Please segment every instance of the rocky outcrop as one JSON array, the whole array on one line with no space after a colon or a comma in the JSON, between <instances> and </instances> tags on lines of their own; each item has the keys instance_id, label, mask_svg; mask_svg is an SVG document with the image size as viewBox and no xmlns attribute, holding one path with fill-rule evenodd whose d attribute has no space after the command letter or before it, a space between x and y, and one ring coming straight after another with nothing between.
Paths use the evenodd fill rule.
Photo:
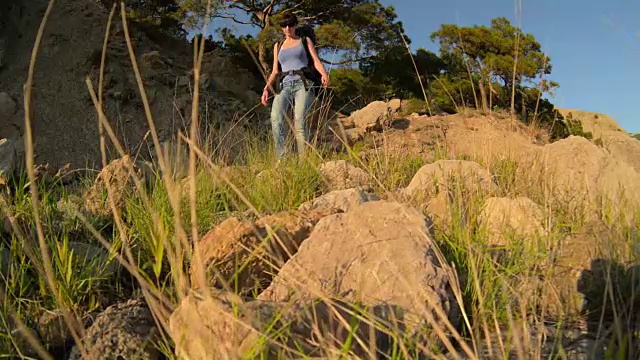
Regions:
<instances>
[{"instance_id":1,"label":"rocky outcrop","mask_svg":"<svg viewBox=\"0 0 640 360\"><path fill-rule=\"evenodd\" d=\"M538 166L531 168L532 172L541 178L552 190L551 202L570 209L580 208L585 212L585 216L591 219L597 218L603 209L610 209L615 213L626 216L628 220L640 204L640 173L627 163L583 137L572 136L545 146L541 149Z\"/></svg>"},{"instance_id":2,"label":"rocky outcrop","mask_svg":"<svg viewBox=\"0 0 640 360\"><path fill-rule=\"evenodd\" d=\"M429 330L437 326L444 332L448 332L445 323L458 324L460 312L452 290L456 285L449 266L441 261L439 251L431 237L429 221L415 209L399 203L380 200L361 204L352 208L349 212L330 215L320 220L307 240L303 242L298 252L282 268L272 283L258 298L262 300L303 302L321 295L371 307L386 306L402 309L403 316L397 320L410 336L424 337L424 341L436 341Z\"/></svg>"},{"instance_id":3,"label":"rocky outcrop","mask_svg":"<svg viewBox=\"0 0 640 360\"><path fill-rule=\"evenodd\" d=\"M304 211L317 210L338 210L345 212L363 203L370 201L376 201L381 199L377 195L355 188L349 188L351 189L337 190L333 191L311 200L300 205L298 209Z\"/></svg>"},{"instance_id":4,"label":"rocky outcrop","mask_svg":"<svg viewBox=\"0 0 640 360\"><path fill-rule=\"evenodd\" d=\"M601 146L612 154L612 155L634 167L636 171L640 172L640 143L633 138L632 135L622 129L616 120L604 114L573 109L558 109L564 116L569 117L574 121L579 121L582 126L584 132L591 135L590 140L595 144Z\"/></svg>"},{"instance_id":5,"label":"rocky outcrop","mask_svg":"<svg viewBox=\"0 0 640 360\"><path fill-rule=\"evenodd\" d=\"M45 28L35 68L32 107L32 126L35 143L36 163L48 163L56 169L70 163L73 169L101 168L101 159L97 113L85 81L88 75L94 90L98 95L99 72L109 10L100 1L86 0L60 0L55 2ZM140 26L129 20L128 27L132 46L149 102L151 114L160 141L171 140L183 126L188 126L191 112L193 49L186 40L160 35L151 27ZM149 125L131 61L118 7L114 16L107 49L102 93L105 115L126 153L138 153L145 157L150 152L139 149L153 149ZM23 88L34 43L48 0L3 1L0 11L0 41L4 54L0 71L0 92L4 92L17 102L16 109L23 109ZM202 103L208 101L209 109L217 114L234 116L237 111L249 110L260 96L249 90L255 81L250 73L233 65L223 51L216 50L206 54L202 70ZM24 133L23 115L18 111L7 123L0 116L0 137L9 137L8 132ZM116 150L107 138L109 154Z\"/></svg>"},{"instance_id":6,"label":"rocky outcrop","mask_svg":"<svg viewBox=\"0 0 640 360\"><path fill-rule=\"evenodd\" d=\"M401 190L401 195L411 198L422 198L434 196L442 192L451 192L459 185L463 190L472 191L493 191L496 187L492 175L478 163L470 161L458 160L440 160L424 166L418 170L407 187Z\"/></svg>"},{"instance_id":7,"label":"rocky outcrop","mask_svg":"<svg viewBox=\"0 0 640 360\"><path fill-rule=\"evenodd\" d=\"M363 130L367 132L372 131L377 131L381 130L384 124L390 121L395 114L400 110L400 100L395 99L389 102L379 101L374 101L363 108L355 111L350 115L349 120L354 123L355 127Z\"/></svg>"},{"instance_id":8,"label":"rocky outcrop","mask_svg":"<svg viewBox=\"0 0 640 360\"><path fill-rule=\"evenodd\" d=\"M362 357L389 356L394 348L390 334L400 335L405 341L418 343L422 347L437 347L440 343L434 327L446 334L451 330L444 324L459 325L460 313L453 291L455 283L451 268L441 261L438 250L430 235L428 221L417 210L399 203L377 200L354 205L348 212L329 215L321 219L293 257L285 263L269 287L253 301L219 290L200 289L192 292L181 302L170 318L170 334L175 341L177 355L194 359L225 358L253 358L265 355L288 358L333 356L338 351L348 350L352 355ZM287 335L283 337L274 337L276 333Z\"/></svg>"},{"instance_id":9,"label":"rocky outcrop","mask_svg":"<svg viewBox=\"0 0 640 360\"><path fill-rule=\"evenodd\" d=\"M196 264L191 267L191 281L195 287L206 286L229 287L240 294L249 294L260 291L268 286L274 273L297 251L299 246L308 236L318 221L326 215L336 212L335 209L320 209L311 211L283 212L263 217L254 222L233 217L226 219L199 240L194 263L201 264L205 278L199 271L200 267Z\"/></svg>"},{"instance_id":10,"label":"rocky outcrop","mask_svg":"<svg viewBox=\"0 0 640 360\"><path fill-rule=\"evenodd\" d=\"M369 188L374 185L374 181L370 174L364 170L351 164L344 160L336 160L326 162L320 165L318 169L321 180L329 190L342 190L352 188Z\"/></svg>"},{"instance_id":11,"label":"rocky outcrop","mask_svg":"<svg viewBox=\"0 0 640 360\"><path fill-rule=\"evenodd\" d=\"M543 222L544 220L544 214L540 206L528 198L524 197L508 198L500 198L494 197L486 200L478 219L479 224L487 231L489 245L496 246L507 246L511 240L519 242L527 242L526 239L534 239L544 234Z\"/></svg>"}]
</instances>

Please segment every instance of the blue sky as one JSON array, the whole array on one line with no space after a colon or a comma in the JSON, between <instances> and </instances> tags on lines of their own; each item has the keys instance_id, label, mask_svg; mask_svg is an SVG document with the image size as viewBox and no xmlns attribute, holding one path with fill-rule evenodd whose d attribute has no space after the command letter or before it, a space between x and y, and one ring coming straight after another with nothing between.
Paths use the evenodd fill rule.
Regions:
<instances>
[{"instance_id":1,"label":"blue sky","mask_svg":"<svg viewBox=\"0 0 640 360\"><path fill-rule=\"evenodd\" d=\"M553 69L550 77L561 85L551 100L557 107L572 108L603 113L613 117L628 132L640 132L640 43L640 0L534 0L522 0L519 21L516 15L516 2L504 0L456 0L438 1L416 0L381 0L382 5L393 5L412 42L412 48L422 47L437 52L437 45L430 41L429 35L443 23L451 23L461 25L489 25L494 17L505 16L515 25L519 25L527 33L533 34L550 57Z\"/></svg>"},{"instance_id":2,"label":"blue sky","mask_svg":"<svg viewBox=\"0 0 640 360\"><path fill-rule=\"evenodd\" d=\"M407 35L411 38L413 50L421 47L438 53L437 45L429 40L429 35L445 22L463 26L476 25L489 25L493 18L501 16L508 18L513 24L534 35L550 58L553 68L550 78L561 85L551 100L557 107L578 109L603 113L613 117L628 132L640 132L640 53L640 1L636 0L537 0L455 0L438 1L420 0L380 0L381 4L393 6L404 25ZM518 1L520 9L518 18L515 9ZM239 32L247 32L247 27L238 27Z\"/></svg>"}]
</instances>

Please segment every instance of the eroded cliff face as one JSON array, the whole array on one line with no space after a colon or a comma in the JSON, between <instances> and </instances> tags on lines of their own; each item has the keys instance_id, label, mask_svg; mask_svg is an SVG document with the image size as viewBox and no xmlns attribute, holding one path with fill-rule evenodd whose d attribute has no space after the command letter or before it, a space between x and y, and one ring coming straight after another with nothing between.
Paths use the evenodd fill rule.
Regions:
<instances>
[{"instance_id":1,"label":"eroded cliff face","mask_svg":"<svg viewBox=\"0 0 640 360\"><path fill-rule=\"evenodd\" d=\"M101 162L97 113L86 82L88 77L97 95L102 51L109 11L100 0L56 0L46 24L35 67L32 95L32 128L35 144L36 163L47 163L56 168L70 163L72 168L99 167ZM193 50L187 41L145 31L129 22L129 32L135 56L147 94L154 123L161 141L171 139L180 128L188 127L191 110ZM48 0L3 0L0 5L0 93L6 93L16 104L15 111L0 118L0 138L19 138L25 131L23 89L36 36L48 4ZM153 152L149 122L146 116L128 49L118 6L111 27L106 58L102 93L106 117L126 152L143 154ZM227 63L223 73L214 65L224 61L224 54L215 51L207 54L204 61L207 71L202 88L205 97L212 94L212 89L225 89L212 98L215 106L233 99L233 110L240 111L257 103L259 96L248 91L250 82L255 81L248 72ZM107 139L110 154L117 155Z\"/></svg>"}]
</instances>

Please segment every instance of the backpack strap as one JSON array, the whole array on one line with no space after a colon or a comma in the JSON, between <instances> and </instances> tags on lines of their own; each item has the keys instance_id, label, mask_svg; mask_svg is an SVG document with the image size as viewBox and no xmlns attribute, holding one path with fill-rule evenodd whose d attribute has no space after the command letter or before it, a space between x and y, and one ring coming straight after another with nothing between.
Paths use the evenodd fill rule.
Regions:
<instances>
[{"instance_id":1,"label":"backpack strap","mask_svg":"<svg viewBox=\"0 0 640 360\"><path fill-rule=\"evenodd\" d=\"M308 48L307 38L305 35L301 35L301 41L304 49L307 56L308 61L308 65L309 67L313 66L312 63L312 58Z\"/></svg>"}]
</instances>

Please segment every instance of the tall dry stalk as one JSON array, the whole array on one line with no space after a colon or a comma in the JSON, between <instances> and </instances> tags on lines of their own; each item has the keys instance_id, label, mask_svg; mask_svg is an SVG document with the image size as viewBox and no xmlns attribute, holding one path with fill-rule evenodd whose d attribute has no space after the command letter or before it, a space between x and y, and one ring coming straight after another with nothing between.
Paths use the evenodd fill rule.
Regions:
<instances>
[{"instance_id":1,"label":"tall dry stalk","mask_svg":"<svg viewBox=\"0 0 640 360\"><path fill-rule=\"evenodd\" d=\"M35 171L34 156L34 146L32 128L32 91L36 60L43 36L46 23L51 13L54 4L54 0L50 0L44 14L39 28L36 37L29 64L27 80L23 87L24 95L25 127L25 152L26 168L29 179L29 186L32 203L35 225L45 272L44 277L62 311L63 317L70 331L73 338L79 345L83 357L86 352L80 341L84 331L82 324L77 319L64 302L58 288L54 277L52 264L48 247L46 243L39 212L39 201Z\"/></svg>"},{"instance_id":2,"label":"tall dry stalk","mask_svg":"<svg viewBox=\"0 0 640 360\"><path fill-rule=\"evenodd\" d=\"M520 23L516 30L516 39L514 53L514 61L512 82L511 95L511 104L510 109L512 130L514 128L515 116L515 93L517 73L517 67L519 59L519 53L521 21L521 9L522 5L521 0L514 0L516 9L516 17Z\"/></svg>"}]
</instances>

